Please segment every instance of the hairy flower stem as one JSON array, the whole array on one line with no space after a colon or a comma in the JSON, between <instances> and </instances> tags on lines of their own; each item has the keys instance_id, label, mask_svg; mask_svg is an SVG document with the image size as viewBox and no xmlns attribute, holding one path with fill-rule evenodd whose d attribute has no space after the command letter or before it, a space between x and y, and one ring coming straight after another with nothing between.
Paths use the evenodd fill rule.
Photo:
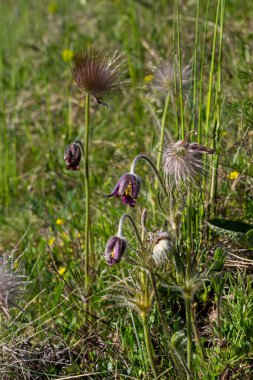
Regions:
<instances>
[{"instance_id":1,"label":"hairy flower stem","mask_svg":"<svg viewBox=\"0 0 253 380\"><path fill-rule=\"evenodd\" d=\"M191 217L192 213L191 204L191 199L190 194L191 190L189 188L187 199L187 211L186 209L187 215L187 241L186 274L188 280L190 280L191 276L191 263L192 241L192 221ZM189 370L190 371L191 371L192 365L192 317L191 298L187 294L185 298L186 313L187 335L187 363ZM191 375L187 374L187 375L187 379L189 380Z\"/></svg>"},{"instance_id":2,"label":"hairy flower stem","mask_svg":"<svg viewBox=\"0 0 253 380\"><path fill-rule=\"evenodd\" d=\"M133 161L131 168L130 173L134 173L137 162L142 159L143 160L147 162L153 171L160 185L166 196L168 196L168 194L165 186L159 174L157 169L154 164L150 159L149 157L143 154L139 154L141 155L136 156Z\"/></svg>"},{"instance_id":3,"label":"hairy flower stem","mask_svg":"<svg viewBox=\"0 0 253 380\"><path fill-rule=\"evenodd\" d=\"M217 323L218 335L221 342L222 339L221 332L220 327L221 329L220 314L220 304L221 298L219 295L217 298L216 305L217 319Z\"/></svg>"},{"instance_id":4,"label":"hairy flower stem","mask_svg":"<svg viewBox=\"0 0 253 380\"><path fill-rule=\"evenodd\" d=\"M89 255L90 231L90 197L89 174L89 112L90 98L90 94L86 94L85 118L85 134L84 157L84 164L85 170L84 174L85 178L85 199L86 203L85 216L85 288L87 292L89 285L89 275L90 259Z\"/></svg>"},{"instance_id":5,"label":"hairy flower stem","mask_svg":"<svg viewBox=\"0 0 253 380\"><path fill-rule=\"evenodd\" d=\"M141 317L143 326L145 343L148 357L149 362L155 379L157 378L157 372L156 367L154 362L153 353L153 349L152 344L150 340L149 332L147 315L144 313L142 313Z\"/></svg>"},{"instance_id":6,"label":"hairy flower stem","mask_svg":"<svg viewBox=\"0 0 253 380\"><path fill-rule=\"evenodd\" d=\"M187 276L189 280L191 273L191 260L192 242L192 212L191 201L190 192L188 192L187 203L187 207L186 211L187 215L186 217L187 229L187 264L186 262L187 268Z\"/></svg>"},{"instance_id":7,"label":"hairy flower stem","mask_svg":"<svg viewBox=\"0 0 253 380\"><path fill-rule=\"evenodd\" d=\"M197 325L196 320L194 313L194 309L192 304L191 311L191 318L194 332L195 338L200 355L203 360L205 359L204 351L202 346L201 342Z\"/></svg>"},{"instance_id":8,"label":"hairy flower stem","mask_svg":"<svg viewBox=\"0 0 253 380\"><path fill-rule=\"evenodd\" d=\"M186 310L186 314L187 332L187 363L189 371L191 371L192 367L192 330L191 311L191 298L187 297L185 299ZM187 375L187 380L190 380L191 378L191 377L188 373Z\"/></svg>"},{"instance_id":9,"label":"hairy flower stem","mask_svg":"<svg viewBox=\"0 0 253 380\"><path fill-rule=\"evenodd\" d=\"M142 242L141 237L139 233L134 220L130 215L125 213L125 214L122 215L119 222L118 231L118 236L122 237L123 224L127 218L134 232L140 246L142 246Z\"/></svg>"},{"instance_id":10,"label":"hairy flower stem","mask_svg":"<svg viewBox=\"0 0 253 380\"><path fill-rule=\"evenodd\" d=\"M168 339L168 343L170 354L177 370L182 380L185 378L183 377L186 372L190 379L191 375L189 370L184 362L181 357L178 356L178 355L173 348L171 344L171 338L172 338L170 330L168 326L164 317L164 312L163 312L159 294L157 288L156 281L154 273L151 271L149 272L155 297L162 326L163 331L165 335Z\"/></svg>"},{"instance_id":11,"label":"hairy flower stem","mask_svg":"<svg viewBox=\"0 0 253 380\"><path fill-rule=\"evenodd\" d=\"M161 164L163 152L164 140L165 131L166 119L168 109L170 98L170 93L168 93L166 98L165 103L162 119L160 137L158 151L157 159L157 163L156 167L158 172L159 172ZM158 183L158 179L156 179L156 187Z\"/></svg>"}]
</instances>

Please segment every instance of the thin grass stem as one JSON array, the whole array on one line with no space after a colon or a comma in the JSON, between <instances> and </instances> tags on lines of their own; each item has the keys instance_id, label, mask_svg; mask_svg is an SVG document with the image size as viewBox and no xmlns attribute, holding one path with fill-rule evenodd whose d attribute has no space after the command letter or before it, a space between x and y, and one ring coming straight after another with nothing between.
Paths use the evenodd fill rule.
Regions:
<instances>
[{"instance_id":1,"label":"thin grass stem","mask_svg":"<svg viewBox=\"0 0 253 380\"><path fill-rule=\"evenodd\" d=\"M177 1L177 5L176 9L177 13L177 50L179 69L179 91L180 107L181 127L181 136L182 140L184 139L185 135L184 114L184 106L183 97L182 78L182 63L181 56L180 37L180 33L179 14L179 4L178 0Z\"/></svg>"},{"instance_id":2,"label":"thin grass stem","mask_svg":"<svg viewBox=\"0 0 253 380\"><path fill-rule=\"evenodd\" d=\"M84 164L85 170L84 174L85 178L85 199L86 203L85 214L85 287L87 291L89 287L89 259L90 261L89 252L90 229L90 196L89 173L89 114L90 98L90 94L86 94L85 117L85 136L84 155L84 159L85 163Z\"/></svg>"},{"instance_id":3,"label":"thin grass stem","mask_svg":"<svg viewBox=\"0 0 253 380\"><path fill-rule=\"evenodd\" d=\"M160 169L162 159L164 143L165 128L166 122L166 118L168 110L170 99L170 93L168 93L166 97L164 109L162 119L160 137L158 150L157 161L157 167L156 165L158 172ZM156 181L157 183L157 180Z\"/></svg>"}]
</instances>

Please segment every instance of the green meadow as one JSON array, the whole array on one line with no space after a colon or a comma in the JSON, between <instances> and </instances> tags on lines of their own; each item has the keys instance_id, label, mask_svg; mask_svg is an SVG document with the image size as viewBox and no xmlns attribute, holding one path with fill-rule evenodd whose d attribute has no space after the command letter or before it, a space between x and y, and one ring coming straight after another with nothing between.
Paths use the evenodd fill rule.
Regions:
<instances>
[{"instance_id":1,"label":"green meadow","mask_svg":"<svg viewBox=\"0 0 253 380\"><path fill-rule=\"evenodd\" d=\"M253 5L250 1L228 0L72 0L0 0L0 380L74 379L249 380L253 378L253 65ZM72 150L81 156L72 161Z\"/></svg>"}]
</instances>

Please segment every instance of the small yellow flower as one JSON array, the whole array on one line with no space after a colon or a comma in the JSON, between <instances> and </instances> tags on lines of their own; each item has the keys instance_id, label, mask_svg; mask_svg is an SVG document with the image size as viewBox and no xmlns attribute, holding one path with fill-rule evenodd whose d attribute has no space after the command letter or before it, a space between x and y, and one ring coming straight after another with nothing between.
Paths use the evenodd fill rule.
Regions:
<instances>
[{"instance_id":1,"label":"small yellow flower","mask_svg":"<svg viewBox=\"0 0 253 380\"><path fill-rule=\"evenodd\" d=\"M53 2L51 4L50 2L47 8L48 13L51 14L55 14L57 12L58 8L58 7L57 3Z\"/></svg>"},{"instance_id":2,"label":"small yellow flower","mask_svg":"<svg viewBox=\"0 0 253 380\"><path fill-rule=\"evenodd\" d=\"M62 52L62 57L65 62L70 62L72 59L74 55L74 52L72 50L68 49L64 49Z\"/></svg>"},{"instance_id":3,"label":"small yellow flower","mask_svg":"<svg viewBox=\"0 0 253 380\"><path fill-rule=\"evenodd\" d=\"M51 248L52 247L55 241L55 237L51 237L49 241L48 240L48 244Z\"/></svg>"},{"instance_id":4,"label":"small yellow flower","mask_svg":"<svg viewBox=\"0 0 253 380\"><path fill-rule=\"evenodd\" d=\"M66 267L60 266L58 270L58 273L62 276L66 271Z\"/></svg>"},{"instance_id":5,"label":"small yellow flower","mask_svg":"<svg viewBox=\"0 0 253 380\"><path fill-rule=\"evenodd\" d=\"M238 178L239 174L237 171L231 171L233 172L229 173L227 177L231 180L234 180Z\"/></svg>"},{"instance_id":6,"label":"small yellow flower","mask_svg":"<svg viewBox=\"0 0 253 380\"><path fill-rule=\"evenodd\" d=\"M61 237L65 240L69 239L68 238L68 235L64 230L61 234Z\"/></svg>"},{"instance_id":7,"label":"small yellow flower","mask_svg":"<svg viewBox=\"0 0 253 380\"><path fill-rule=\"evenodd\" d=\"M149 83L153 80L154 76L153 74L149 74L144 77L144 81L145 83Z\"/></svg>"},{"instance_id":8,"label":"small yellow flower","mask_svg":"<svg viewBox=\"0 0 253 380\"><path fill-rule=\"evenodd\" d=\"M65 224L65 220L61 218L59 218L56 220L56 224L58 225L62 225Z\"/></svg>"},{"instance_id":9,"label":"small yellow flower","mask_svg":"<svg viewBox=\"0 0 253 380\"><path fill-rule=\"evenodd\" d=\"M77 231L76 234L76 236L79 240L81 237L81 236L80 232Z\"/></svg>"}]
</instances>

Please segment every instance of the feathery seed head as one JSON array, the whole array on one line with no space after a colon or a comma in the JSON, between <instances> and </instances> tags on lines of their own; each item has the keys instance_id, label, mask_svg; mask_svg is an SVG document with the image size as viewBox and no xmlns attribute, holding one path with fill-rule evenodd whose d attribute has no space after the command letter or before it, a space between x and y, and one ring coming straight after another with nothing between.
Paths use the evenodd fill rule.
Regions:
<instances>
[{"instance_id":1,"label":"feathery seed head","mask_svg":"<svg viewBox=\"0 0 253 380\"><path fill-rule=\"evenodd\" d=\"M165 149L163 155L163 169L166 176L170 178L171 176L174 180L176 185L182 184L187 185L185 184L195 183L199 181L203 175L205 169L203 164L202 159L203 154L213 154L216 152L214 150L201 145L195 142L190 144L188 141L190 134L195 131L192 131L188 133L183 141L180 140L175 143L169 144Z\"/></svg>"},{"instance_id":2,"label":"feathery seed head","mask_svg":"<svg viewBox=\"0 0 253 380\"><path fill-rule=\"evenodd\" d=\"M171 240L170 236L168 232L159 232L155 234L153 233L149 233L149 240L151 241L152 245L152 257L156 265L163 264L168 258L168 253L173 251L173 244Z\"/></svg>"},{"instance_id":3,"label":"feathery seed head","mask_svg":"<svg viewBox=\"0 0 253 380\"><path fill-rule=\"evenodd\" d=\"M75 84L82 90L92 95L99 104L101 101L101 97L107 93L113 91L118 90L122 82L122 77L125 71L124 68L124 59L117 49L112 55L107 49L101 49L89 48L86 50L74 53L73 61L71 69Z\"/></svg>"},{"instance_id":4,"label":"feathery seed head","mask_svg":"<svg viewBox=\"0 0 253 380\"><path fill-rule=\"evenodd\" d=\"M173 63L166 60L160 62L158 67L154 71L154 78L152 82L152 87L156 90L167 95L169 91L173 96L174 92L174 84L176 78L176 85L179 90L179 74L177 71L175 79L175 72ZM184 90L189 86L190 82L191 72L191 65L187 65L182 68L182 86Z\"/></svg>"},{"instance_id":5,"label":"feathery seed head","mask_svg":"<svg viewBox=\"0 0 253 380\"><path fill-rule=\"evenodd\" d=\"M10 265L9 266L8 260L3 256L0 260L0 310L3 311L7 318L9 317L9 308L16 305L16 301L22 293L22 289L24 286L23 276L20 275L13 272Z\"/></svg>"}]
</instances>

